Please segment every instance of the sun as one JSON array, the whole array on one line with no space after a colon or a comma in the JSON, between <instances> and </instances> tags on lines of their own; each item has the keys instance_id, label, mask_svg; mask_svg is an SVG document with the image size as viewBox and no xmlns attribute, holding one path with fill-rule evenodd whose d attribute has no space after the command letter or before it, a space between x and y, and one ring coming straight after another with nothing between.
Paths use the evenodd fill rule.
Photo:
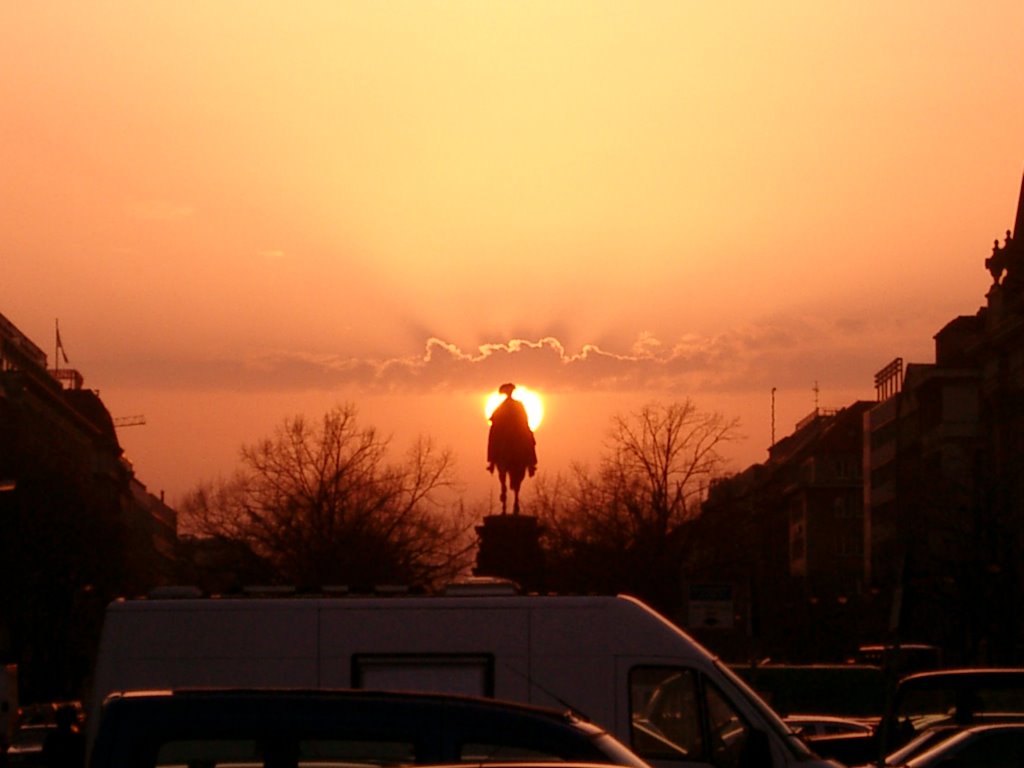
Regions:
<instances>
[{"instance_id":1,"label":"sun","mask_svg":"<svg viewBox=\"0 0 1024 768\"><path fill-rule=\"evenodd\" d=\"M536 430L543 420L544 408L542 400L539 394L521 385L516 385L512 395L513 399L522 403L526 410L529 425L531 430ZM485 415L488 419L500 403L505 399L505 395L498 392L493 392L487 396L485 403Z\"/></svg>"}]
</instances>

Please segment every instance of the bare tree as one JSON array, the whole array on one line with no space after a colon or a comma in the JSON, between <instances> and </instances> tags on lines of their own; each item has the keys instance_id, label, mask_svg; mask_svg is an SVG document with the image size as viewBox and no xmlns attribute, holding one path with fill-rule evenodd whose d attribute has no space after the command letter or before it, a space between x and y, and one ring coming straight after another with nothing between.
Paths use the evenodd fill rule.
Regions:
<instances>
[{"instance_id":1,"label":"bare tree","mask_svg":"<svg viewBox=\"0 0 1024 768\"><path fill-rule=\"evenodd\" d=\"M359 589L382 583L401 583L429 588L457 574L466 564L473 541L467 536L470 526L459 509L446 504L446 491L453 489L451 452L437 449L428 438L419 438L402 463L389 463L389 441L380 437L374 429L359 426L355 406L348 405L330 410L316 426L300 416L286 420L273 436L241 450L242 466L230 480L201 485L186 498L182 509L185 525L201 536L218 536L246 544L254 552L270 561L282 580L301 586L346 584Z\"/></svg>"},{"instance_id":2,"label":"bare tree","mask_svg":"<svg viewBox=\"0 0 1024 768\"><path fill-rule=\"evenodd\" d=\"M556 589L578 591L631 592L666 610L678 599L680 565L689 524L696 518L710 483L722 470L721 446L737 436L738 422L716 414L702 413L689 399L668 404L648 404L635 413L613 417L606 450L596 473L577 465L567 479L559 478L553 483L539 484L536 504L545 525L549 586Z\"/></svg>"}]
</instances>

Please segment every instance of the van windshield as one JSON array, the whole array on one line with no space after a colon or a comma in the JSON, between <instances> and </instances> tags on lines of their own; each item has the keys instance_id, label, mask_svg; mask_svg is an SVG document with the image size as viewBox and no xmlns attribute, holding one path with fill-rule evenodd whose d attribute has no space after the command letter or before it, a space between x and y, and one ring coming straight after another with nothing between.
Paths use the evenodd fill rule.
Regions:
<instances>
[{"instance_id":1,"label":"van windshield","mask_svg":"<svg viewBox=\"0 0 1024 768\"><path fill-rule=\"evenodd\" d=\"M812 751L797 734L793 732L769 706L762 700L760 696L727 665L716 658L713 662L717 668L749 702L751 706L759 712L766 723L780 738L794 754L800 757L808 757L813 755Z\"/></svg>"}]
</instances>

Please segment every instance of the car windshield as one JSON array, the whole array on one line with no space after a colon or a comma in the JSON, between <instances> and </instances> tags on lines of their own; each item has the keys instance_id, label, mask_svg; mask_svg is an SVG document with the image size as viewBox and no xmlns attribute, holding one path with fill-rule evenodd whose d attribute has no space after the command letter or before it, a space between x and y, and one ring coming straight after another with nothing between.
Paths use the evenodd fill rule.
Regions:
<instances>
[{"instance_id":1,"label":"car windshield","mask_svg":"<svg viewBox=\"0 0 1024 768\"><path fill-rule=\"evenodd\" d=\"M974 724L1024 720L1024 674L1007 670L958 670L947 672L922 674L905 678L898 689L896 702L890 715L881 725L882 747L888 752L894 751L923 732L942 726L964 726Z\"/></svg>"},{"instance_id":2,"label":"car windshield","mask_svg":"<svg viewBox=\"0 0 1024 768\"><path fill-rule=\"evenodd\" d=\"M1024 716L1024 678L1002 681L995 679L991 681L980 679L976 682L964 677L944 684L923 684L919 686L909 686L900 700L895 714L898 722L909 722L916 732L929 726L948 722L965 724L999 715L1011 715Z\"/></svg>"}]
</instances>

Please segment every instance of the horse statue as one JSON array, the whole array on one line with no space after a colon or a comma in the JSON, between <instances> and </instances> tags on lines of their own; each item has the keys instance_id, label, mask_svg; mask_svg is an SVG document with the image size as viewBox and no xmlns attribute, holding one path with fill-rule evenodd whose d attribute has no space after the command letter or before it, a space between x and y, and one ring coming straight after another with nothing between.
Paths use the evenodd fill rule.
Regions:
<instances>
[{"instance_id":1,"label":"horse statue","mask_svg":"<svg viewBox=\"0 0 1024 768\"><path fill-rule=\"evenodd\" d=\"M501 488L500 495L503 516L507 511L507 487L511 487L514 497L512 514L519 515L519 494L522 482L528 472L532 478L536 471L537 462L534 435L529 426L526 410L522 403L511 397L516 385L506 382L498 390L506 396L491 415L487 450L488 472L493 473L497 469Z\"/></svg>"}]
</instances>

